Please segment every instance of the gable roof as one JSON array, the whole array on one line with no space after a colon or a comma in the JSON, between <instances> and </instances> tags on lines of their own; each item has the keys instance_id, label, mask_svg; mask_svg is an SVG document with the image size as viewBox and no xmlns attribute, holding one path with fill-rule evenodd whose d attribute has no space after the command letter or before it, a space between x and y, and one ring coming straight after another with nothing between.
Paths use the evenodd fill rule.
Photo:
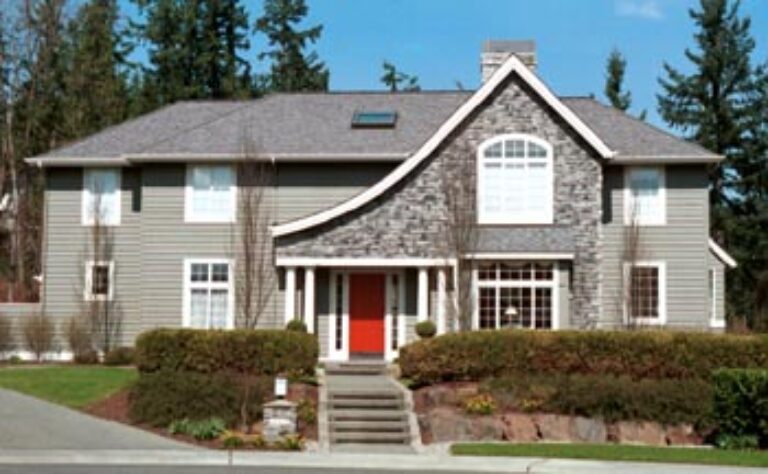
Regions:
<instances>
[{"instance_id":1,"label":"gable roof","mask_svg":"<svg viewBox=\"0 0 768 474\"><path fill-rule=\"evenodd\" d=\"M301 219L271 227L273 236L277 237L293 233L313 227L329 221L356 209L375 199L407 175L432 153L442 142L512 74L516 74L579 134L591 146L604 158L610 159L614 154L592 130L554 95L540 79L514 55L510 56L475 93L455 111L425 143L415 153L376 184L350 199L336 206Z\"/></svg>"}]
</instances>

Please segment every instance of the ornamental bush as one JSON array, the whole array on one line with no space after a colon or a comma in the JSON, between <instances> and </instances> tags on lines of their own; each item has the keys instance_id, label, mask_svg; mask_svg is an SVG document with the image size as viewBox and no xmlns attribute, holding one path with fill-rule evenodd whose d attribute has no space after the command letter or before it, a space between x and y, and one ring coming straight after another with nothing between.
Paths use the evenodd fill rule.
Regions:
<instances>
[{"instance_id":1,"label":"ornamental bush","mask_svg":"<svg viewBox=\"0 0 768 474\"><path fill-rule=\"evenodd\" d=\"M500 330L455 333L418 341L399 349L399 362L403 376L421 385L446 381L468 380L477 381L505 375L568 374L608 374L627 377L636 380L645 378L668 379L709 378L717 368L768 368L768 339L764 337L661 331L565 331L540 332L521 330Z\"/></svg>"},{"instance_id":2,"label":"ornamental bush","mask_svg":"<svg viewBox=\"0 0 768 474\"><path fill-rule=\"evenodd\" d=\"M216 331L185 329L158 329L141 334L136 341L135 362L140 372L149 373L160 371L186 371L204 374L232 373L256 376L285 374L291 376L308 376L313 375L319 352L317 341L314 335L295 331L275 330L246 330Z\"/></svg>"},{"instance_id":3,"label":"ornamental bush","mask_svg":"<svg viewBox=\"0 0 768 474\"><path fill-rule=\"evenodd\" d=\"M718 426L718 444L725 447L740 447L744 444L748 445L756 443L763 448L768 447L768 370L744 369L725 369L716 371L713 378L714 386L714 416Z\"/></svg>"},{"instance_id":4,"label":"ornamental bush","mask_svg":"<svg viewBox=\"0 0 768 474\"><path fill-rule=\"evenodd\" d=\"M423 339L431 338L435 336L437 332L437 326L431 321L428 320L417 323L415 326L415 331L418 336Z\"/></svg>"}]
</instances>

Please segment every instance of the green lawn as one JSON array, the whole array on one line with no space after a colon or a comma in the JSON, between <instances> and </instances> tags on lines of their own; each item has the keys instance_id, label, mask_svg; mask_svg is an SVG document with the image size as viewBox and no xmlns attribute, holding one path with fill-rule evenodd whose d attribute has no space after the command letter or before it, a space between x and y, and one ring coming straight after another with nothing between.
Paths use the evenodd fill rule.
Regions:
<instances>
[{"instance_id":1,"label":"green lawn","mask_svg":"<svg viewBox=\"0 0 768 474\"><path fill-rule=\"evenodd\" d=\"M116 392L128 386L138 378L135 370L123 368L94 366L48 366L46 367L9 367L0 369L0 388L5 388L63 405L77 409L83 408Z\"/></svg>"},{"instance_id":2,"label":"green lawn","mask_svg":"<svg viewBox=\"0 0 768 474\"><path fill-rule=\"evenodd\" d=\"M453 455L537 457L608 460L617 461L635 461L721 465L761 467L768 467L768 452L723 450L712 449L651 447L603 444L471 444L454 444L451 449Z\"/></svg>"}]
</instances>

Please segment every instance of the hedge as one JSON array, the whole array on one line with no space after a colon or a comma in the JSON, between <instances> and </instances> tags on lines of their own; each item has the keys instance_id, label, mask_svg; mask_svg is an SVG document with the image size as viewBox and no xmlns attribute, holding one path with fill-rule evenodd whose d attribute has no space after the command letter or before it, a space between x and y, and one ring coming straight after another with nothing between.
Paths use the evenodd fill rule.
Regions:
<instances>
[{"instance_id":1,"label":"hedge","mask_svg":"<svg viewBox=\"0 0 768 474\"><path fill-rule=\"evenodd\" d=\"M319 349L314 335L294 331L276 330L248 330L214 331L187 329L158 329L141 334L136 341L135 361L140 373L150 373L160 371L170 371L193 372L204 374L214 374L226 372L259 376L264 375L274 376L280 374L299 376L312 375L317 362Z\"/></svg>"},{"instance_id":2,"label":"hedge","mask_svg":"<svg viewBox=\"0 0 768 474\"><path fill-rule=\"evenodd\" d=\"M768 370L746 369L726 369L716 371L713 378L714 386L714 414L719 430L719 439L742 440L751 438L763 448L768 447Z\"/></svg>"},{"instance_id":3,"label":"hedge","mask_svg":"<svg viewBox=\"0 0 768 474\"><path fill-rule=\"evenodd\" d=\"M489 394L504 409L517 411L555 413L569 415L601 418L609 422L629 420L634 421L652 421L668 425L687 423L706 429L712 426L712 382L700 379L650 379L634 380L625 376L601 375L546 375L542 376L507 376L488 380L481 385L481 391Z\"/></svg>"},{"instance_id":4,"label":"hedge","mask_svg":"<svg viewBox=\"0 0 768 474\"><path fill-rule=\"evenodd\" d=\"M714 370L721 368L755 368L768 367L768 339L764 337L659 331L551 331L500 330L456 333L419 341L401 348L398 361L404 378L411 379L416 385L459 380L481 380L502 375L541 374L603 374L622 375L633 379L652 378L709 378Z\"/></svg>"}]
</instances>

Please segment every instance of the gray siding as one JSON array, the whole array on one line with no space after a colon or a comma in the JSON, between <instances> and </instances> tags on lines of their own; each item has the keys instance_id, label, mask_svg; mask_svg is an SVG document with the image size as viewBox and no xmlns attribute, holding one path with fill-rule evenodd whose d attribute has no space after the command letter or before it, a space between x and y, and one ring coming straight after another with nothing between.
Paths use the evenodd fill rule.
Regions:
<instances>
[{"instance_id":1,"label":"gray siding","mask_svg":"<svg viewBox=\"0 0 768 474\"><path fill-rule=\"evenodd\" d=\"M110 228L114 244L115 278L114 305L123 317L122 343L130 344L141 331L160 326L179 326L182 322L184 258L231 258L236 247L232 224L201 224L184 222L185 168L183 164L151 164L144 168L123 168L121 203L121 225ZM48 171L45 197L46 211L43 304L44 311L55 318L57 325L69 318L83 312L84 263L89 257L89 228L81 224L82 170L74 168L53 168ZM392 164L351 165L339 164L311 165L297 164L280 165L277 171L277 194L272 188L265 197L275 222L282 222L323 210L355 195L380 178L391 169ZM275 279L280 281L260 322L261 327L283 327L283 304L282 279Z\"/></svg>"},{"instance_id":2,"label":"gray siding","mask_svg":"<svg viewBox=\"0 0 768 474\"><path fill-rule=\"evenodd\" d=\"M707 290L709 213L706 169L702 165L666 166L666 225L640 227L638 260L658 260L666 262L667 326L673 328L703 328L708 326ZM622 253L625 245L624 228L624 168L616 166L605 167L604 177L605 189L604 226L604 256L602 266L602 311L599 325L604 328L623 325L622 295Z\"/></svg>"}]
</instances>

